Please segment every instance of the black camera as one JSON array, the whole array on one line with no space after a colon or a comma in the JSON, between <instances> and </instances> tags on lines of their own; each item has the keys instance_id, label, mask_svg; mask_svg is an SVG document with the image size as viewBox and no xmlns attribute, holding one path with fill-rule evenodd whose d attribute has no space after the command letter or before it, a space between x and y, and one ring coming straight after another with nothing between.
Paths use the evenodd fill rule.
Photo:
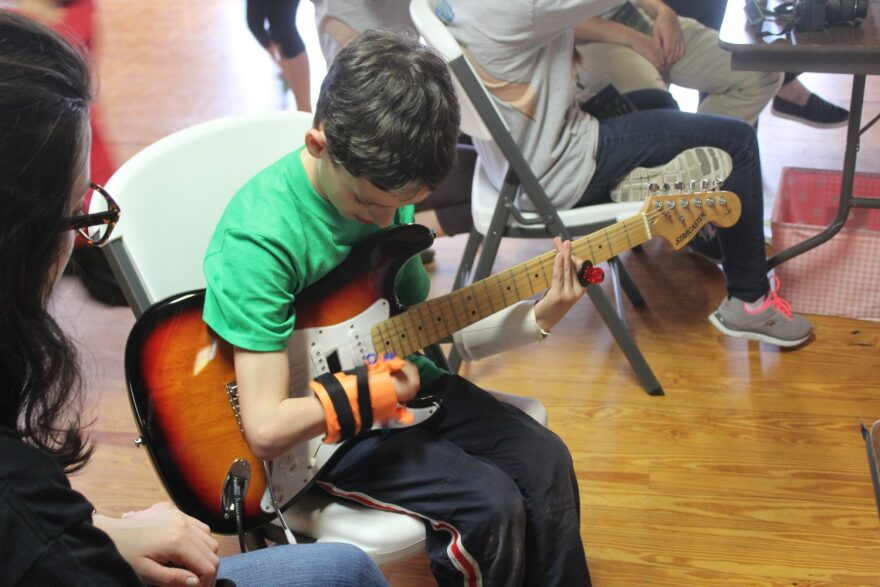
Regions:
<instances>
[{"instance_id":1,"label":"black camera","mask_svg":"<svg viewBox=\"0 0 880 587\"><path fill-rule=\"evenodd\" d=\"M866 16L868 8L868 0L794 0L792 7L792 16L795 30L799 32L814 32L821 31L828 27L843 24L857 27Z\"/></svg>"}]
</instances>

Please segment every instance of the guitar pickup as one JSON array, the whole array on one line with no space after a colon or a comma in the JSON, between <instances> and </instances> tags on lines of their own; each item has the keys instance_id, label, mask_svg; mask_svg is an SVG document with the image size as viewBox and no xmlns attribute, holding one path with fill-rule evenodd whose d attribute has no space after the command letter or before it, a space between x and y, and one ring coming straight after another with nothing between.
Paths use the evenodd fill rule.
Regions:
<instances>
[{"instance_id":1,"label":"guitar pickup","mask_svg":"<svg viewBox=\"0 0 880 587\"><path fill-rule=\"evenodd\" d=\"M348 337L352 348L354 356L363 360L372 352L372 344L367 345L368 338L363 335L359 329L357 329L355 324L350 324L349 327Z\"/></svg>"}]
</instances>

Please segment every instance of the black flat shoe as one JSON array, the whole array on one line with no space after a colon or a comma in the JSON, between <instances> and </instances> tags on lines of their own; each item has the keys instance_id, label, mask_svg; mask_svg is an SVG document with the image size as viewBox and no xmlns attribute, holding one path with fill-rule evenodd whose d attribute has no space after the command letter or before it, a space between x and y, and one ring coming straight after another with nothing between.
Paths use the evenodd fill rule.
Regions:
<instances>
[{"instance_id":1,"label":"black flat shoe","mask_svg":"<svg viewBox=\"0 0 880 587\"><path fill-rule=\"evenodd\" d=\"M843 126L847 123L849 115L848 111L828 102L812 92L806 104L802 106L778 97L774 97L771 111L777 116L789 119L818 128L829 128Z\"/></svg>"}]
</instances>

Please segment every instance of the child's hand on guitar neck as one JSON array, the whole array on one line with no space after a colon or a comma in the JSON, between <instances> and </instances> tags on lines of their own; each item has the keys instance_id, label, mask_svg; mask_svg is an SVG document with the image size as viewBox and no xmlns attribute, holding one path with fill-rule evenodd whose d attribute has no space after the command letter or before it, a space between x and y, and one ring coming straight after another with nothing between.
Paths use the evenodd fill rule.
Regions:
<instances>
[{"instance_id":1,"label":"child's hand on guitar neck","mask_svg":"<svg viewBox=\"0 0 880 587\"><path fill-rule=\"evenodd\" d=\"M549 332L567 313L586 291L580 284L577 277L577 271L583 261L572 253L571 241L563 241L557 236L553 241L557 252L554 264L551 285L541 300L538 301L535 307L535 315L537 323L542 330Z\"/></svg>"}]
</instances>

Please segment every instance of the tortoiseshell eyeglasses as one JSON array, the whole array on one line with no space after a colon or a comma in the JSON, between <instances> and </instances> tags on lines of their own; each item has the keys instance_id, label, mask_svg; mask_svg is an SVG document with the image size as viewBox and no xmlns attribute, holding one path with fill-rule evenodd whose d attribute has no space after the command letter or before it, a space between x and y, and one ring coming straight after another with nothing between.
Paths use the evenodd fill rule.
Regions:
<instances>
[{"instance_id":1,"label":"tortoiseshell eyeglasses","mask_svg":"<svg viewBox=\"0 0 880 587\"><path fill-rule=\"evenodd\" d=\"M90 245L100 246L107 242L120 216L120 208L109 194L100 185L92 183L90 187L94 191L87 205L84 203L82 213L66 219L65 229L76 230Z\"/></svg>"}]
</instances>

